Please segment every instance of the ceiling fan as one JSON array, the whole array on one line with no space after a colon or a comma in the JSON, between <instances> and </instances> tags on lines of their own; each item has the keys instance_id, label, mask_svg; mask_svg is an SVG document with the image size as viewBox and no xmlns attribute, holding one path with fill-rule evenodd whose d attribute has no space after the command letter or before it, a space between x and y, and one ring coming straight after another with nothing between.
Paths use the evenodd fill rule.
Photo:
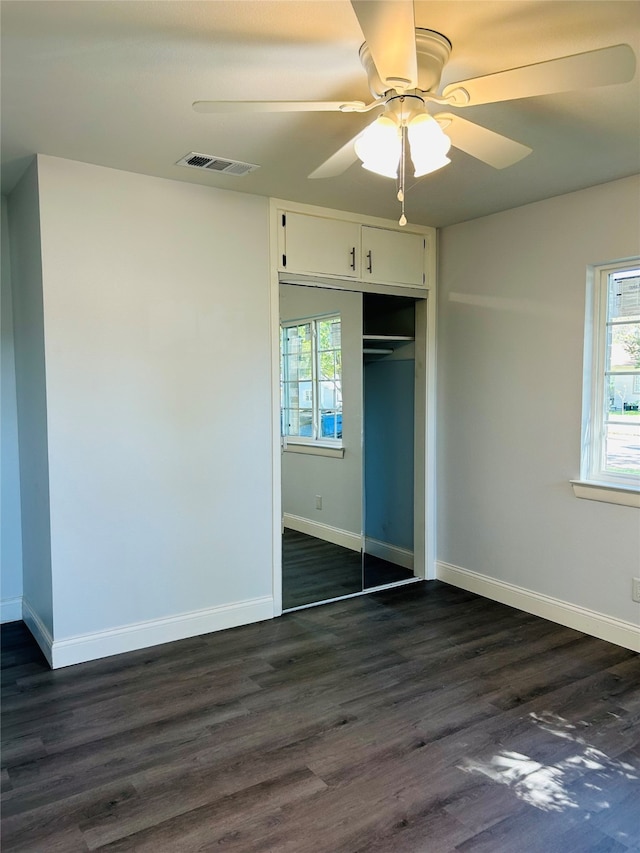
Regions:
<instances>
[{"instance_id":1,"label":"ceiling fan","mask_svg":"<svg viewBox=\"0 0 640 853\"><path fill-rule=\"evenodd\" d=\"M459 108L626 82L633 78L635 71L635 54L629 45L621 44L498 72L448 85L438 94L443 69L450 56L451 44L445 36L432 30L416 28L413 0L350 0L366 41L359 52L374 100L367 104L361 101L195 101L192 107L199 113L216 113L316 111L366 112L378 108L384 109L378 118L310 174L308 178L327 178L339 175L360 158L365 167L391 177L404 176L404 154L407 141L418 177L449 163L447 152L451 145L497 169L507 168L532 152L530 147L442 109L432 115L427 108Z\"/></svg>"}]
</instances>

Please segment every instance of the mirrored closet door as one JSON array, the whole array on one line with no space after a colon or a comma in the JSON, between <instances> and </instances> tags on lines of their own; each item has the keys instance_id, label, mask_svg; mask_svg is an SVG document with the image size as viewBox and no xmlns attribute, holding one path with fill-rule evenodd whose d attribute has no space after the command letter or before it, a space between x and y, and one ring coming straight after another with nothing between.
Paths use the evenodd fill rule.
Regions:
<instances>
[{"instance_id":1,"label":"mirrored closet door","mask_svg":"<svg viewBox=\"0 0 640 853\"><path fill-rule=\"evenodd\" d=\"M416 388L415 347L415 308L413 299L294 284L280 284L282 520L283 610L288 610L363 592L370 589L414 579L414 524Z\"/></svg>"}]
</instances>

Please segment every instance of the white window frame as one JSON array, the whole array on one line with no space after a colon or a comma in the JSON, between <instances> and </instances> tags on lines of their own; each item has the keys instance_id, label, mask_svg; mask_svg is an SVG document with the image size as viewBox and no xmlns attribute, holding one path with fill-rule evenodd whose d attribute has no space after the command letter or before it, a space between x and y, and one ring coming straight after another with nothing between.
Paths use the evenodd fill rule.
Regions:
<instances>
[{"instance_id":1,"label":"white window frame","mask_svg":"<svg viewBox=\"0 0 640 853\"><path fill-rule=\"evenodd\" d=\"M343 439L326 437L321 435L321 429L320 382L318 361L319 357L317 324L321 322L339 320L342 333L342 319L340 313L333 313L325 315L321 315L280 322L280 355L282 359L282 329L305 325L309 325L311 329L312 344L311 349L312 379L312 437L282 434L281 439L283 449L292 452L318 452L324 455L335 455L342 456L344 451ZM283 407L284 400L281 392L281 412ZM339 413L342 417L343 411L343 405ZM339 352L342 353L342 345ZM343 379L341 374L341 384Z\"/></svg>"},{"instance_id":2,"label":"white window frame","mask_svg":"<svg viewBox=\"0 0 640 853\"><path fill-rule=\"evenodd\" d=\"M640 507L640 479L633 475L625 475L606 470L604 464L604 440L609 380L607 372L607 308L609 277L613 273L640 268L640 258L631 258L621 261L590 266L588 270L585 337L581 456L580 479L570 481L577 497L623 505Z\"/></svg>"}]
</instances>

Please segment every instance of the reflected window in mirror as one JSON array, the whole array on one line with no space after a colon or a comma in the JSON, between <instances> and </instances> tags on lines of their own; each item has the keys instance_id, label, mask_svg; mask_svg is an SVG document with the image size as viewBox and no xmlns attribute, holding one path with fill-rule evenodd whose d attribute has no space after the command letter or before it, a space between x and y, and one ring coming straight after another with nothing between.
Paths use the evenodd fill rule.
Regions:
<instances>
[{"instance_id":1,"label":"reflected window in mirror","mask_svg":"<svg viewBox=\"0 0 640 853\"><path fill-rule=\"evenodd\" d=\"M341 320L339 315L297 319L281 325L280 367L281 393L281 433L287 442L305 444L342 445L342 375Z\"/></svg>"}]
</instances>

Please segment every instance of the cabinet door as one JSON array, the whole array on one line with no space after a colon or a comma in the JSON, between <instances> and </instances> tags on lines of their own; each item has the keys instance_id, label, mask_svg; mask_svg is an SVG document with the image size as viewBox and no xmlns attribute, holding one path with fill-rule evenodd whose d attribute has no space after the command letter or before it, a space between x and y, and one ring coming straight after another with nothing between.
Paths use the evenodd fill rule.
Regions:
<instances>
[{"instance_id":1,"label":"cabinet door","mask_svg":"<svg viewBox=\"0 0 640 853\"><path fill-rule=\"evenodd\" d=\"M286 213L284 229L284 258L280 258L280 269L299 273L356 278L360 278L360 224L297 213Z\"/></svg>"},{"instance_id":2,"label":"cabinet door","mask_svg":"<svg viewBox=\"0 0 640 853\"><path fill-rule=\"evenodd\" d=\"M362 277L365 281L369 280L382 283L417 286L424 287L424 237L420 235L368 226L363 226L362 231L363 261Z\"/></svg>"}]
</instances>

